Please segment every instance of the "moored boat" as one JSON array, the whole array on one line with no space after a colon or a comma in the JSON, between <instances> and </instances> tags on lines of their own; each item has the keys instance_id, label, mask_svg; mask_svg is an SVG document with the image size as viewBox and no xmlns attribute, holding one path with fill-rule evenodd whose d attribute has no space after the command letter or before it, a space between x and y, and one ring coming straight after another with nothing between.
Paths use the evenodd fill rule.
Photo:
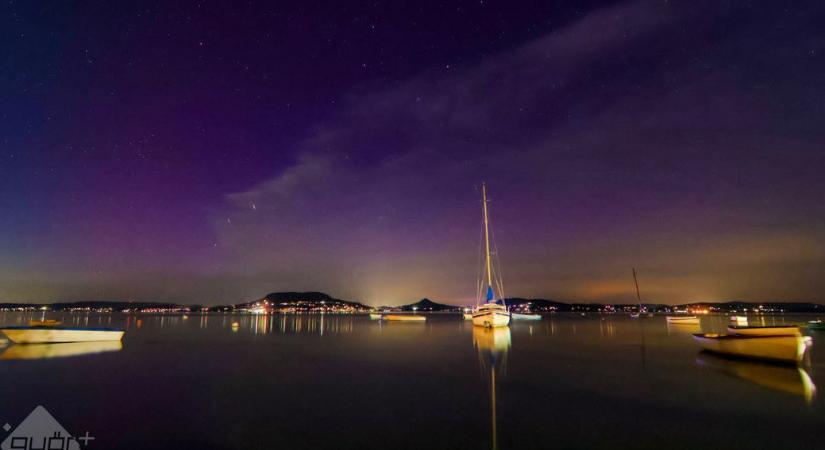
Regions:
<instances>
[{"instance_id":1,"label":"moored boat","mask_svg":"<svg viewBox=\"0 0 825 450\"><path fill-rule=\"evenodd\" d=\"M473 316L472 313L463 313L463 316L464 320L472 320Z\"/></svg>"},{"instance_id":2,"label":"moored boat","mask_svg":"<svg viewBox=\"0 0 825 450\"><path fill-rule=\"evenodd\" d=\"M382 313L378 312L374 313L370 313L369 316L371 320L380 320L382 317Z\"/></svg>"},{"instance_id":3,"label":"moored boat","mask_svg":"<svg viewBox=\"0 0 825 450\"><path fill-rule=\"evenodd\" d=\"M816 320L814 321L809 321L807 327L808 329L813 330L825 330L825 322L824 322L820 320Z\"/></svg>"},{"instance_id":4,"label":"moored boat","mask_svg":"<svg viewBox=\"0 0 825 450\"><path fill-rule=\"evenodd\" d=\"M696 316L666 316L667 323L672 324L676 324L695 325L699 324L699 318Z\"/></svg>"},{"instance_id":5,"label":"moored boat","mask_svg":"<svg viewBox=\"0 0 825 450\"><path fill-rule=\"evenodd\" d=\"M482 184L483 216L484 264L484 276L479 278L477 296L477 305L472 312L473 325L489 328L509 326L512 316L506 305L497 303L493 286L494 282L492 266L491 250L486 190L486 184ZM499 295L503 298L503 291L500 273L496 272L496 281ZM483 295L486 301L480 303Z\"/></svg>"},{"instance_id":6,"label":"moored boat","mask_svg":"<svg viewBox=\"0 0 825 450\"><path fill-rule=\"evenodd\" d=\"M495 303L487 303L480 306L473 312L472 316L473 324L476 326L489 327L500 327L509 326L511 319L511 315L506 306Z\"/></svg>"},{"instance_id":7,"label":"moored boat","mask_svg":"<svg viewBox=\"0 0 825 450\"><path fill-rule=\"evenodd\" d=\"M0 332L4 334L13 342L17 344L33 344L56 343L83 342L120 341L124 335L124 330L109 328L82 328L55 326L23 326L19 327L10 327L0 328Z\"/></svg>"},{"instance_id":8,"label":"moored boat","mask_svg":"<svg viewBox=\"0 0 825 450\"><path fill-rule=\"evenodd\" d=\"M511 313L512 319L515 320L541 320L542 318L543 317L539 314L531 313Z\"/></svg>"},{"instance_id":9,"label":"moored boat","mask_svg":"<svg viewBox=\"0 0 825 450\"><path fill-rule=\"evenodd\" d=\"M387 321L412 322L421 322L426 321L426 316L419 315L403 314L384 314L381 319Z\"/></svg>"},{"instance_id":10,"label":"moored boat","mask_svg":"<svg viewBox=\"0 0 825 450\"><path fill-rule=\"evenodd\" d=\"M748 358L762 359L790 363L799 363L812 342L809 337L797 336L763 336L704 334L693 334L694 340L705 350L716 353Z\"/></svg>"},{"instance_id":11,"label":"moored boat","mask_svg":"<svg viewBox=\"0 0 825 450\"><path fill-rule=\"evenodd\" d=\"M728 333L732 334L748 336L800 336L801 334L798 326L747 326L729 325L727 328Z\"/></svg>"}]
</instances>

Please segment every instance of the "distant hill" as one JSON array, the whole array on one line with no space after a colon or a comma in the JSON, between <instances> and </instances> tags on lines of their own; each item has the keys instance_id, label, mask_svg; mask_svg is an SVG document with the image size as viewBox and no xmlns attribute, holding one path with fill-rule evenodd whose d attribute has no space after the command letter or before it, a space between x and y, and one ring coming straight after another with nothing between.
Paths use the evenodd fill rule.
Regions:
<instances>
[{"instance_id":1,"label":"distant hill","mask_svg":"<svg viewBox=\"0 0 825 450\"><path fill-rule=\"evenodd\" d=\"M322 292L273 292L258 300L234 305L234 308L239 310L254 309L263 307L269 310L311 311L334 310L366 311L371 309L371 308L358 302L343 300L334 298Z\"/></svg>"},{"instance_id":2,"label":"distant hill","mask_svg":"<svg viewBox=\"0 0 825 450\"><path fill-rule=\"evenodd\" d=\"M401 306L397 308L406 311L411 311L415 310L417 311L440 312L459 312L463 310L461 306L450 305L438 303L426 298L424 298L418 302Z\"/></svg>"}]
</instances>

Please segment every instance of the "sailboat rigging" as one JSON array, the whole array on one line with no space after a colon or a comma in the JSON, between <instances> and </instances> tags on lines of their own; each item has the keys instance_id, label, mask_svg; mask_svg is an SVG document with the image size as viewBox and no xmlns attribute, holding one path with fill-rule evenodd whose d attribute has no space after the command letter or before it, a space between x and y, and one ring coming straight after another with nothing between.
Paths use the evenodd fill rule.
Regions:
<instances>
[{"instance_id":1,"label":"sailboat rigging","mask_svg":"<svg viewBox=\"0 0 825 450\"><path fill-rule=\"evenodd\" d=\"M511 319L511 314L503 303L499 304L495 299L495 294L493 280L493 267L490 248L489 216L487 204L486 183L482 183L482 205L484 232L483 236L485 260L484 261L484 278L479 284L479 293L484 293L485 301L481 303L480 294L477 298L477 303L472 313L472 318L474 326L493 327L498 327L509 326ZM498 277L499 295L503 296L501 290L501 276Z\"/></svg>"}]
</instances>

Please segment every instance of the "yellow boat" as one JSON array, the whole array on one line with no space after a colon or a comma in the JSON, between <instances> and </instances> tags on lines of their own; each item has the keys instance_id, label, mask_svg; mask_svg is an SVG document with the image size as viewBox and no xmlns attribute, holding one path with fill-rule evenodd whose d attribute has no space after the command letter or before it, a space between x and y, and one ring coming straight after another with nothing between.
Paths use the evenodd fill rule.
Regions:
<instances>
[{"instance_id":1,"label":"yellow boat","mask_svg":"<svg viewBox=\"0 0 825 450\"><path fill-rule=\"evenodd\" d=\"M801 336L800 330L798 326L749 326L729 325L727 328L728 333L732 334L748 336Z\"/></svg>"},{"instance_id":2,"label":"yellow boat","mask_svg":"<svg viewBox=\"0 0 825 450\"><path fill-rule=\"evenodd\" d=\"M397 314L386 314L382 316L382 320L391 321L414 322L421 322L426 321L426 316L417 315Z\"/></svg>"},{"instance_id":3,"label":"yellow boat","mask_svg":"<svg viewBox=\"0 0 825 450\"><path fill-rule=\"evenodd\" d=\"M811 337L795 336L763 336L704 334L693 334L694 340L705 350L716 353L748 358L762 359L790 363L799 363L812 343Z\"/></svg>"}]
</instances>

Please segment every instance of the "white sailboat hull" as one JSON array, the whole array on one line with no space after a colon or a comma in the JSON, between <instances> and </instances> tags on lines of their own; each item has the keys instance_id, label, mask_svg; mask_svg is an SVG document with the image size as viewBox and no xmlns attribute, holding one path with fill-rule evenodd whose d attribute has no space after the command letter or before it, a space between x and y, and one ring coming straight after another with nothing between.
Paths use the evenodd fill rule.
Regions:
<instances>
[{"instance_id":1,"label":"white sailboat hull","mask_svg":"<svg viewBox=\"0 0 825 450\"><path fill-rule=\"evenodd\" d=\"M123 337L124 331L120 330L96 329L66 328L52 327L16 327L0 329L11 341L17 344L32 344L55 343L120 341Z\"/></svg>"},{"instance_id":2,"label":"white sailboat hull","mask_svg":"<svg viewBox=\"0 0 825 450\"><path fill-rule=\"evenodd\" d=\"M491 328L509 326L512 318L510 313L505 306L492 303L489 303L481 306L471 314L474 326L478 326Z\"/></svg>"}]
</instances>

